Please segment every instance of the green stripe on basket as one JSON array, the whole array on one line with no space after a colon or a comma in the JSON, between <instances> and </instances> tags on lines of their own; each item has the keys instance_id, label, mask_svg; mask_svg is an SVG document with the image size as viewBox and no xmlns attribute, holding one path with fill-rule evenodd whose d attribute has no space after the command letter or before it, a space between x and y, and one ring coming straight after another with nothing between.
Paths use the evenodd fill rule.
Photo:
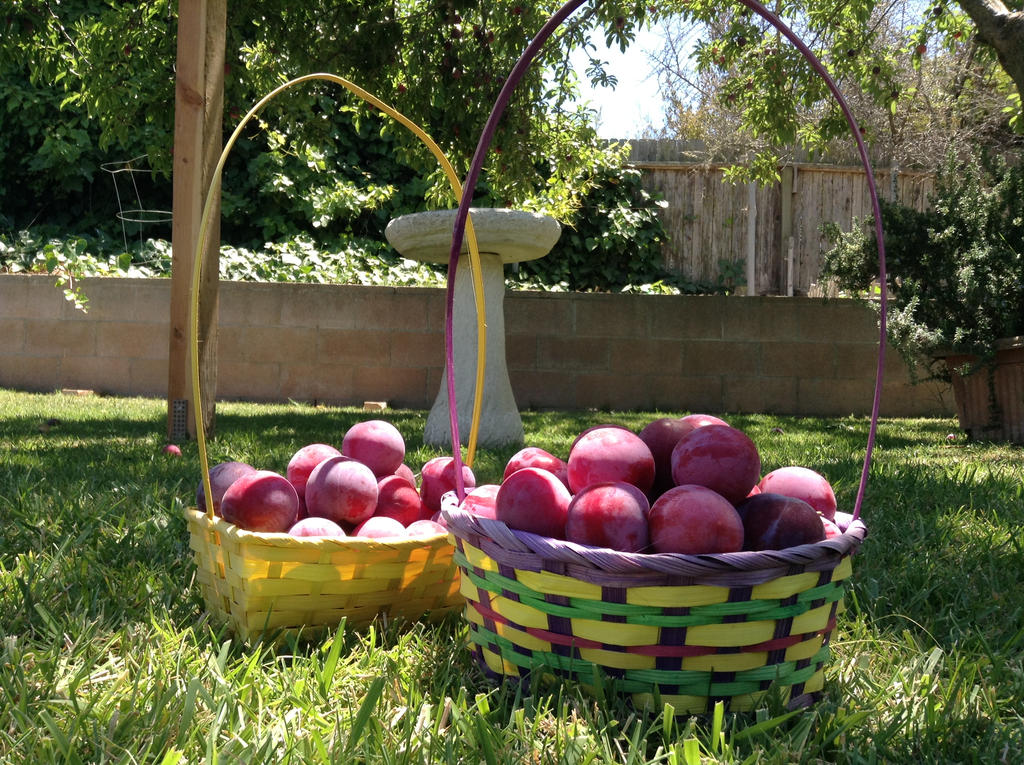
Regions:
<instances>
[{"instance_id":1,"label":"green stripe on basket","mask_svg":"<svg viewBox=\"0 0 1024 765\"><path fill-rule=\"evenodd\" d=\"M613 678L619 691L631 693L650 692L654 686L671 687L673 694L704 696L731 696L759 692L766 681L786 686L808 681L830 657L829 649L825 645L805 667L797 668L797 662L784 662L731 673L729 680L713 681L713 673L707 671L685 670L626 670L623 676ZM473 625L470 636L472 641L486 649L498 647L504 660L525 670L552 669L583 683L593 682L596 669L607 674L604 668L587 660L540 651L536 651L524 654L514 649L514 643L478 625Z\"/></svg>"},{"instance_id":2,"label":"green stripe on basket","mask_svg":"<svg viewBox=\"0 0 1024 765\"><path fill-rule=\"evenodd\" d=\"M810 610L812 601L836 602L842 598L846 588L845 582L830 582L797 594L795 603L780 606L780 599L738 601L692 607L687 615L663 614L664 608L570 597L568 605L555 604L547 601L534 590L513 579L492 571L485 572L483 576L472 570L464 556L457 551L454 558L477 588L499 595L505 592L515 593L523 604L545 614L568 618L599 620L606 615L626 616L626 623L662 627L689 627L722 623L722 617L745 614L748 621L775 620L795 617Z\"/></svg>"}]
</instances>

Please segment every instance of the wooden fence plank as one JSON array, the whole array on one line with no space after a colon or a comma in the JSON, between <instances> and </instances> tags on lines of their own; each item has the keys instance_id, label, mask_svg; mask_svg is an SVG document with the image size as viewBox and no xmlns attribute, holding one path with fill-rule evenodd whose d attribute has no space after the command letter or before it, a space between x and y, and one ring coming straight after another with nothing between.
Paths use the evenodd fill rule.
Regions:
<instances>
[{"instance_id":1,"label":"wooden fence plank","mask_svg":"<svg viewBox=\"0 0 1024 765\"><path fill-rule=\"evenodd\" d=\"M756 274L755 294L787 294L789 238L793 238L793 295L814 294L818 288L824 255L831 245L821 229L825 223L834 222L844 231L870 216L871 208L865 171L860 167L801 164L783 168L785 182L759 186L757 193ZM645 189L661 196L669 203L661 217L669 238L663 249L665 267L693 281L715 283L722 272L722 262L745 264L747 191L745 185L724 182L724 165L696 164L659 159L655 161L636 160L632 163L643 171ZM932 174L921 172L899 172L894 186L900 202L917 210L925 210L934 182ZM891 175L888 169L874 170L880 195L891 198ZM640 145L651 156L679 156L673 146L657 148Z\"/></svg>"}]
</instances>

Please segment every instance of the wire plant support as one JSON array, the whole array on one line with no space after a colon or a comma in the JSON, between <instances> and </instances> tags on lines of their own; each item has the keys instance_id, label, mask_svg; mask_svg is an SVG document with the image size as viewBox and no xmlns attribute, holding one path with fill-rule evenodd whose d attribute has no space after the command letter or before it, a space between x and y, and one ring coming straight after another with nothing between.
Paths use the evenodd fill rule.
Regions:
<instances>
[{"instance_id":1,"label":"wire plant support","mask_svg":"<svg viewBox=\"0 0 1024 765\"><path fill-rule=\"evenodd\" d=\"M152 175L152 171L145 163L149 155L143 154L128 160L107 162L100 165L101 169L112 177L118 207L117 218L121 223L124 246L128 251L128 236L126 223L137 224L140 244L142 240L142 226L146 225L170 223L172 219L172 211L144 207L137 179L139 175ZM122 200L121 190L118 182L119 176L128 186L130 191L134 194L135 206L126 209Z\"/></svg>"}]
</instances>

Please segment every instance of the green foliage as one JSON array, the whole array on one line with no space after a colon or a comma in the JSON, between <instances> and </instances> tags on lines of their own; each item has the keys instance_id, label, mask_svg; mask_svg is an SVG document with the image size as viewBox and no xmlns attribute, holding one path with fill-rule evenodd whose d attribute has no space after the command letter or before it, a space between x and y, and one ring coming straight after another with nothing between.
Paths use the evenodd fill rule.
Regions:
<instances>
[{"instance_id":1,"label":"green foliage","mask_svg":"<svg viewBox=\"0 0 1024 765\"><path fill-rule=\"evenodd\" d=\"M347 101L336 88L314 87L316 120L324 128L316 143L309 143L282 114L274 101L263 112L261 126L240 140L228 160L222 190L222 238L249 246L300 236L313 236L326 245L341 236L383 239L383 230L390 217L421 208L428 180L395 159L396 139L390 128L390 119L376 113L360 114L360 107Z\"/></svg>"},{"instance_id":2,"label":"green foliage","mask_svg":"<svg viewBox=\"0 0 1024 765\"><path fill-rule=\"evenodd\" d=\"M111 276L143 278L170 274L170 242L150 239L131 243L127 249L104 233L90 236L61 236L57 230L45 227L41 230L23 230L14 235L9 235L0 230L0 273L45 273L54 275L57 287L63 287L64 297L81 311L87 312L88 298L81 289L79 280L86 277ZM51 235L43 234L48 229Z\"/></svg>"},{"instance_id":3,"label":"green foliage","mask_svg":"<svg viewBox=\"0 0 1024 765\"><path fill-rule=\"evenodd\" d=\"M6 234L8 263L20 238L33 269L43 267L42 248L66 250L72 245L40 244L55 227L85 240L55 264L62 280L127 270L118 264L139 268L138 258L117 242L119 203L111 177L101 171L104 163L142 157L153 173L138 202L151 209L170 209L177 6L165 0L116 5L102 0L76 0L60 3L18 3L0 22L0 228ZM381 279L432 282L437 272L382 260L383 229L391 217L421 209L455 204L450 186L434 159L411 133L334 84L310 83L274 99L236 144L222 178L222 231L227 275L246 278L377 282ZM347 78L397 107L436 140L460 173L464 173L501 84L524 47L560 2L380 0L371 3L275 0L262 3L229 3L223 123L229 131L257 100L293 76L326 70ZM473 203L541 210L569 222L592 188L613 188L624 153L598 142L590 113L571 104L577 83L566 52L587 45L593 31L624 49L647 14L647 6L616 0L580 10L558 33L516 91L495 136ZM595 289L660 280L656 245L665 236L636 180L626 175L618 195L589 197L570 279L557 279ZM606 80L600 61L591 62L592 77ZM158 238L170 232L144 228L142 236ZM354 262L367 266L364 276L352 272Z\"/></svg>"},{"instance_id":4,"label":"green foliage","mask_svg":"<svg viewBox=\"0 0 1024 765\"><path fill-rule=\"evenodd\" d=\"M445 286L445 272L429 265L398 257L388 246L374 240L358 240L347 238L335 242L333 246L325 249L308 237L300 235L280 242L269 242L262 248L257 249L223 246L220 252L220 273L222 279L248 281L354 284L370 286Z\"/></svg>"},{"instance_id":5,"label":"green foliage","mask_svg":"<svg viewBox=\"0 0 1024 765\"><path fill-rule=\"evenodd\" d=\"M953 349L990 359L997 339L1024 334L1024 167L1009 165L1000 160L972 159L960 163L950 156L938 175L929 210L922 212L883 201L882 212L889 289L892 296L892 310L888 320L891 336L910 361L926 360L931 375L945 377L944 365L929 356L937 350ZM857 225L845 235L833 229L834 247L825 256L824 276L834 278L841 289L863 294L877 274L877 246L874 234Z\"/></svg>"},{"instance_id":6,"label":"green foliage","mask_svg":"<svg viewBox=\"0 0 1024 765\"><path fill-rule=\"evenodd\" d=\"M988 46L972 20L957 4L880 4L870 0L797 2L772 8L808 46L838 86L853 113L857 130L879 161L898 163L901 167L930 165L950 146L975 145L1005 148L1022 142L1012 131L1020 126L1020 97L1005 61L1022 55L1007 34L1005 56ZM858 161L850 125L823 79L787 39L766 21L740 3L709 0L684 0L659 4L659 18L668 18L671 41L659 65L661 86L666 97L669 130L683 137L702 139L715 158L736 163L727 175L737 181L774 182L781 159L830 156L853 163Z\"/></svg>"},{"instance_id":7,"label":"green foliage","mask_svg":"<svg viewBox=\"0 0 1024 765\"><path fill-rule=\"evenodd\" d=\"M38 219L59 224L88 212L87 225L112 225L114 203L107 178L97 175L101 163L146 155L157 177L165 181L152 205L168 210L173 125L176 6L166 0L114 5L103 0L76 0L64 3L26 2L14 5L0 23L0 206L16 228ZM224 104L225 125L230 126L261 97L290 77L321 71L338 73L396 106L435 138L460 173L464 173L499 89L526 42L561 3L521 3L508 0L442 2L415 0L336 3L323 0L275 0L258 4L229 3ZM427 179L412 201L441 207L452 203L452 194L433 158L410 133L367 117L371 109L350 95L314 85L278 99L262 130L252 130L247 147L239 147L245 175L279 174L293 185L256 182L252 189L269 193L268 208L289 197L281 218L269 228L297 233L312 220L337 222L354 206L337 199L348 195L330 181L315 180L314 192L326 192L319 205L301 199L311 151L324 160L320 171L340 174L339 186L366 185L361 173L370 171L379 186L395 185L393 173ZM580 13L545 50L514 95L493 143L495 150L485 167L479 204L519 203L541 194L560 217L577 204L579 172L598 143L588 113L572 106L576 75L565 65L568 47L584 45L590 30L607 28L606 36L625 46L646 14L646 5L614 1ZM380 177L372 166L383 153L394 170ZM268 152L274 168L248 166ZM388 203L402 213L408 200L401 197ZM91 193L90 207L71 196ZM380 206L381 194L371 194L369 207ZM229 183L239 195L249 188L243 183Z\"/></svg>"},{"instance_id":8,"label":"green foliage","mask_svg":"<svg viewBox=\"0 0 1024 765\"><path fill-rule=\"evenodd\" d=\"M445 271L441 268L401 258L385 244L371 239L339 237L325 244L300 234L252 248L221 245L218 270L222 279L245 281L358 284L370 286L445 286ZM150 278L169 277L171 272L171 246L167 240L151 239L131 243L125 252L121 242L103 235L62 238L57 236L41 237L34 232L22 231L15 238L0 234L0 273L48 273L54 275L59 286L66 286L66 298L84 311L89 299L82 293L78 280L88 277L117 277Z\"/></svg>"},{"instance_id":9,"label":"green foliage","mask_svg":"<svg viewBox=\"0 0 1024 765\"><path fill-rule=\"evenodd\" d=\"M165 179L169 177L173 117L175 20L168 0L149 0L143 3L115 4L93 0L74 0L60 3L32 2L15 3L0 20L0 210L19 227L36 220L83 229L99 225L113 226L116 203L113 186L100 169L101 164L149 154L150 163ZM169 210L170 189L153 202Z\"/></svg>"}]
</instances>

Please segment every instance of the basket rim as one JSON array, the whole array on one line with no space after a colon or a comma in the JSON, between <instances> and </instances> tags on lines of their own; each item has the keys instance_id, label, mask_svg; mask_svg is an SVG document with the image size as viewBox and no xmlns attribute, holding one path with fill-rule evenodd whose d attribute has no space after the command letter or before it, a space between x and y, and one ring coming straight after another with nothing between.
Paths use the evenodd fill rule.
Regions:
<instances>
[{"instance_id":1,"label":"basket rim","mask_svg":"<svg viewBox=\"0 0 1024 765\"><path fill-rule=\"evenodd\" d=\"M428 536L404 537L396 537L388 539L376 539L360 537L298 537L285 533L248 531L215 515L211 520L208 514L195 507L190 507L185 510L186 519L201 524L221 534L235 539L240 542L254 542L269 546L285 548L332 550L355 550L369 552L383 550L404 550L436 545L441 542L448 542L450 534L441 532Z\"/></svg>"},{"instance_id":2,"label":"basket rim","mask_svg":"<svg viewBox=\"0 0 1024 765\"><path fill-rule=\"evenodd\" d=\"M820 542L795 546L781 550L745 551L729 553L682 554L678 553L629 553L556 539L510 528L503 521L482 517L460 509L442 509L442 515L453 535L473 544L473 537L481 537L500 550L516 554L533 554L548 560L615 573L654 573L689 576L738 571L747 572L791 566L803 567L822 561L838 561L856 551L866 536L867 529L863 521L845 513L836 514L842 534Z\"/></svg>"}]
</instances>

